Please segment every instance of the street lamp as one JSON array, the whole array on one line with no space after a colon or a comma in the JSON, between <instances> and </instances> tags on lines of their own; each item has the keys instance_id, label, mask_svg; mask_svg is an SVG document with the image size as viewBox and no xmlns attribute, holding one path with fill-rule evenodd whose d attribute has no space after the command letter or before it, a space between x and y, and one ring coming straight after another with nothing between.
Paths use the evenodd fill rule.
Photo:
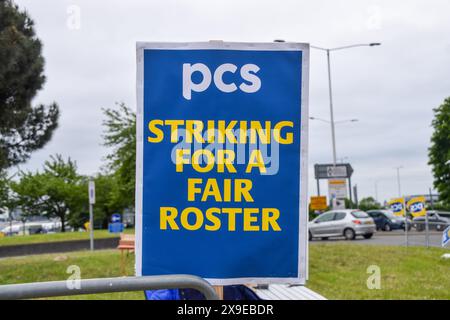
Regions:
<instances>
[{"instance_id":1,"label":"street lamp","mask_svg":"<svg viewBox=\"0 0 450 320\"><path fill-rule=\"evenodd\" d=\"M398 167L393 168L397 170L397 177L398 191L399 197L402 197L401 189L400 176L400 169L404 168L402 167L404 166L398 166Z\"/></svg>"},{"instance_id":2,"label":"street lamp","mask_svg":"<svg viewBox=\"0 0 450 320\"><path fill-rule=\"evenodd\" d=\"M344 162L350 158L346 156L344 157L336 159L340 161L339 162L343 164L344 163L346 163Z\"/></svg>"},{"instance_id":3,"label":"street lamp","mask_svg":"<svg viewBox=\"0 0 450 320\"><path fill-rule=\"evenodd\" d=\"M378 180L376 180L374 181L375 193L375 199L378 203Z\"/></svg>"},{"instance_id":4,"label":"street lamp","mask_svg":"<svg viewBox=\"0 0 450 320\"><path fill-rule=\"evenodd\" d=\"M335 124L333 110L332 86L331 73L330 52L358 47L368 46L369 47L378 46L382 43L369 43L367 44L355 44L351 45L332 48L324 48L316 46L312 46L310 47L319 50L326 51L327 55L328 71L329 97L330 103L330 120L332 137L333 157L333 164L336 165L336 152L335 129Z\"/></svg>"},{"instance_id":5,"label":"street lamp","mask_svg":"<svg viewBox=\"0 0 450 320\"><path fill-rule=\"evenodd\" d=\"M347 119L345 120L335 121L334 124L339 124L351 122L357 122L360 120L356 119ZM315 117L309 117L310 120L315 120L325 122L331 124L331 122L332 121L321 118Z\"/></svg>"}]
</instances>

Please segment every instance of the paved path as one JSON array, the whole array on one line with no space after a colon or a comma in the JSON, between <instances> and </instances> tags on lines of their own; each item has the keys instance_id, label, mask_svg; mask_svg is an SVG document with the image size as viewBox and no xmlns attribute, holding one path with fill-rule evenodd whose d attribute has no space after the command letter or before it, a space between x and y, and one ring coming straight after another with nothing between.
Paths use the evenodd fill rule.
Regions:
<instances>
[{"instance_id":1,"label":"paved path","mask_svg":"<svg viewBox=\"0 0 450 320\"><path fill-rule=\"evenodd\" d=\"M365 239L361 237L357 237L354 241L347 241L342 238L332 238L328 240L324 240L316 239L310 242L311 244L324 243L341 243L364 244L382 245L405 246L405 236L403 231L397 231L387 232L379 231L370 239ZM426 242L426 236L425 232L419 232L411 231L408 236L408 244L412 246L425 246ZM430 232L430 246L437 247L441 247L442 233L435 232Z\"/></svg>"}]
</instances>

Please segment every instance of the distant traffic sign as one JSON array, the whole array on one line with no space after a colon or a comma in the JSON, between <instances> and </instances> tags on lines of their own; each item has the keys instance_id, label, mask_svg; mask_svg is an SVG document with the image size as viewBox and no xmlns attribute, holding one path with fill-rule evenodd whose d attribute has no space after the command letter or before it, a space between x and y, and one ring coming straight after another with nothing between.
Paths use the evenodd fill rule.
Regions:
<instances>
[{"instance_id":1,"label":"distant traffic sign","mask_svg":"<svg viewBox=\"0 0 450 320\"><path fill-rule=\"evenodd\" d=\"M95 182L92 180L90 180L89 183L89 204L95 204Z\"/></svg>"},{"instance_id":2,"label":"distant traffic sign","mask_svg":"<svg viewBox=\"0 0 450 320\"><path fill-rule=\"evenodd\" d=\"M353 172L353 169L350 164L335 164L337 165L329 164L316 164L315 167L315 178L318 179L322 179L345 178L350 178Z\"/></svg>"},{"instance_id":3,"label":"distant traffic sign","mask_svg":"<svg viewBox=\"0 0 450 320\"><path fill-rule=\"evenodd\" d=\"M112 214L111 218L111 222L114 223L121 222L122 218L121 219L121 214L115 213L117 214Z\"/></svg>"},{"instance_id":4,"label":"distant traffic sign","mask_svg":"<svg viewBox=\"0 0 450 320\"><path fill-rule=\"evenodd\" d=\"M329 179L328 181L328 185L329 195L330 199L343 199L347 198L347 184L345 179Z\"/></svg>"},{"instance_id":5,"label":"distant traffic sign","mask_svg":"<svg viewBox=\"0 0 450 320\"><path fill-rule=\"evenodd\" d=\"M110 233L119 233L123 232L124 228L124 224L122 222L122 218L121 214L117 213L111 215L111 223L109 223L108 228Z\"/></svg>"},{"instance_id":6,"label":"distant traffic sign","mask_svg":"<svg viewBox=\"0 0 450 320\"><path fill-rule=\"evenodd\" d=\"M110 233L119 233L123 232L124 228L124 224L120 222L109 223L108 228Z\"/></svg>"},{"instance_id":7,"label":"distant traffic sign","mask_svg":"<svg viewBox=\"0 0 450 320\"><path fill-rule=\"evenodd\" d=\"M312 196L310 200L310 206L311 210L326 210L328 206L327 204L327 200L326 196Z\"/></svg>"}]
</instances>

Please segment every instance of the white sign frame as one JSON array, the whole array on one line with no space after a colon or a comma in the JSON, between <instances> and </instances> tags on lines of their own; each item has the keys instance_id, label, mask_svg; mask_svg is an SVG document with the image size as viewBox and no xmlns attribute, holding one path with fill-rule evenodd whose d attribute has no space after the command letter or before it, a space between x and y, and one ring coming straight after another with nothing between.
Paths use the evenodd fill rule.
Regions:
<instances>
[{"instance_id":1,"label":"white sign frame","mask_svg":"<svg viewBox=\"0 0 450 320\"><path fill-rule=\"evenodd\" d=\"M302 68L301 91L300 136L300 171L299 216L298 277L286 278L247 278L205 279L213 285L225 285L255 283L299 284L304 285L308 277L308 159L309 105L309 77L310 45L303 43L276 42L270 43L252 43L212 41L208 42L185 42L181 43L155 42L137 42L136 48L137 56L137 77L136 81L137 95L137 114L136 172L136 211L135 216L136 222L135 231L136 235L135 248L136 257L135 268L136 276L142 276L142 223L143 217L142 213L143 189L143 142L144 74L144 50L149 49L180 50L214 50L285 51L297 50L302 51Z\"/></svg>"}]
</instances>

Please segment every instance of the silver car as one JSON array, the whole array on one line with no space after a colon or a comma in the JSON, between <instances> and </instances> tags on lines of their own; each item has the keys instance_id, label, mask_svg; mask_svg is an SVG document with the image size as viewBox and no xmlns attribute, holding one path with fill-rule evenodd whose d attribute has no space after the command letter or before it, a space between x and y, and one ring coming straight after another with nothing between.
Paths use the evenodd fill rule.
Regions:
<instances>
[{"instance_id":1,"label":"silver car","mask_svg":"<svg viewBox=\"0 0 450 320\"><path fill-rule=\"evenodd\" d=\"M353 240L357 236L361 235L366 239L370 239L376 231L376 226L373 219L365 212L358 210L351 210L347 209L345 210L336 210L325 212L313 220L308 224L309 230L309 239L320 238L325 240L331 237L344 237L348 240Z\"/></svg>"}]
</instances>

